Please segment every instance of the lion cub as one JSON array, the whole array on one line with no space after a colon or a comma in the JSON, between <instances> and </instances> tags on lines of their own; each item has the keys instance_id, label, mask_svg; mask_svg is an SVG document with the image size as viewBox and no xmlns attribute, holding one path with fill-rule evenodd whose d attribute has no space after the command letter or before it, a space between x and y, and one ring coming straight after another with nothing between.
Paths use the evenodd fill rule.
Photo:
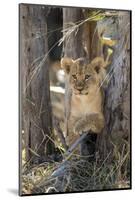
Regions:
<instances>
[{"instance_id":1,"label":"lion cub","mask_svg":"<svg viewBox=\"0 0 135 200\"><path fill-rule=\"evenodd\" d=\"M103 95L101 87L104 81L106 74L105 67L109 64L104 61L103 57L97 57L91 61L93 62L87 64L83 58L75 60L66 57L61 59L61 65L65 72L66 78L66 83L65 106L65 137L69 146L77 139L78 136L84 132L96 133L97 134L101 132L105 124L104 120L103 111Z\"/></svg>"}]
</instances>

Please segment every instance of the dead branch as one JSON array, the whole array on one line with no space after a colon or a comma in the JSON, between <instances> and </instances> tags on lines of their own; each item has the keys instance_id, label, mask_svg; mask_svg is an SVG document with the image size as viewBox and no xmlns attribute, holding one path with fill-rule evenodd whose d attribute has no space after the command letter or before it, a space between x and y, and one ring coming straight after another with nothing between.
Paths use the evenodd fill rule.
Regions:
<instances>
[{"instance_id":1,"label":"dead branch","mask_svg":"<svg viewBox=\"0 0 135 200\"><path fill-rule=\"evenodd\" d=\"M69 149L68 149L64 155L65 158L59 167L52 173L51 177L55 177L62 176L65 174L67 167L68 169L69 163L69 159L72 155L73 152L76 148L82 141L86 136L88 133L86 132L84 133L76 140L74 144L73 143Z\"/></svg>"}]
</instances>

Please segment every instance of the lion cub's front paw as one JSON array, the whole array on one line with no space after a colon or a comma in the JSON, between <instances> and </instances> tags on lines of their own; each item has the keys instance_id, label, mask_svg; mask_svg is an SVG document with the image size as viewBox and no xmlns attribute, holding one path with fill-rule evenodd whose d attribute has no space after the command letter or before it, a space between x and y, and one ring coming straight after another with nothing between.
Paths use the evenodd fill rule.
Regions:
<instances>
[{"instance_id":1,"label":"lion cub's front paw","mask_svg":"<svg viewBox=\"0 0 135 200\"><path fill-rule=\"evenodd\" d=\"M84 132L88 131L87 128L86 126L85 128L85 123L87 123L83 120L78 120L75 125L74 130L74 132L76 135L81 134Z\"/></svg>"}]
</instances>

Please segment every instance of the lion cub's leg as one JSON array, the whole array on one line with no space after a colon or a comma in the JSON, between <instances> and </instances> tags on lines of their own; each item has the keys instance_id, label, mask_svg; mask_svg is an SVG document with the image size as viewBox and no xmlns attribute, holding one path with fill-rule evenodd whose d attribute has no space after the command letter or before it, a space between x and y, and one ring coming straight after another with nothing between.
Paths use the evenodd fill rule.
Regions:
<instances>
[{"instance_id":1,"label":"lion cub's leg","mask_svg":"<svg viewBox=\"0 0 135 200\"><path fill-rule=\"evenodd\" d=\"M84 132L92 131L94 133L100 133L102 130L104 126L104 119L103 115L96 113L92 113L94 114L89 114L85 115L81 118L75 123L74 131L78 136L78 134L82 134Z\"/></svg>"},{"instance_id":2,"label":"lion cub's leg","mask_svg":"<svg viewBox=\"0 0 135 200\"><path fill-rule=\"evenodd\" d=\"M83 134L83 132L88 132L87 136L86 137L82 142L80 146L80 150L81 156L84 156L84 159L91 161L95 158L95 153L96 145L97 133L100 133L102 130L104 126L104 118L102 114L94 113L92 114L86 115L78 120L75 124L75 126L74 130L76 134L76 135L81 134Z\"/></svg>"}]
</instances>

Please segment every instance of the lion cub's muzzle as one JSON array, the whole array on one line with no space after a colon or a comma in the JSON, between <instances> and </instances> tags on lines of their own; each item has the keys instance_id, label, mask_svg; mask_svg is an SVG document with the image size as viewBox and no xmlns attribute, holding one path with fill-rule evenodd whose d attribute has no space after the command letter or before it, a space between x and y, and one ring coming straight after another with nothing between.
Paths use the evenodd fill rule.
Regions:
<instances>
[{"instance_id":1,"label":"lion cub's muzzle","mask_svg":"<svg viewBox=\"0 0 135 200\"><path fill-rule=\"evenodd\" d=\"M88 91L82 90L75 90L74 93L76 95L88 95Z\"/></svg>"},{"instance_id":2,"label":"lion cub's muzzle","mask_svg":"<svg viewBox=\"0 0 135 200\"><path fill-rule=\"evenodd\" d=\"M75 94L76 94L79 95L77 94L87 95L88 93L86 90L85 86L83 82L78 81L75 85L74 89L75 87Z\"/></svg>"}]
</instances>

